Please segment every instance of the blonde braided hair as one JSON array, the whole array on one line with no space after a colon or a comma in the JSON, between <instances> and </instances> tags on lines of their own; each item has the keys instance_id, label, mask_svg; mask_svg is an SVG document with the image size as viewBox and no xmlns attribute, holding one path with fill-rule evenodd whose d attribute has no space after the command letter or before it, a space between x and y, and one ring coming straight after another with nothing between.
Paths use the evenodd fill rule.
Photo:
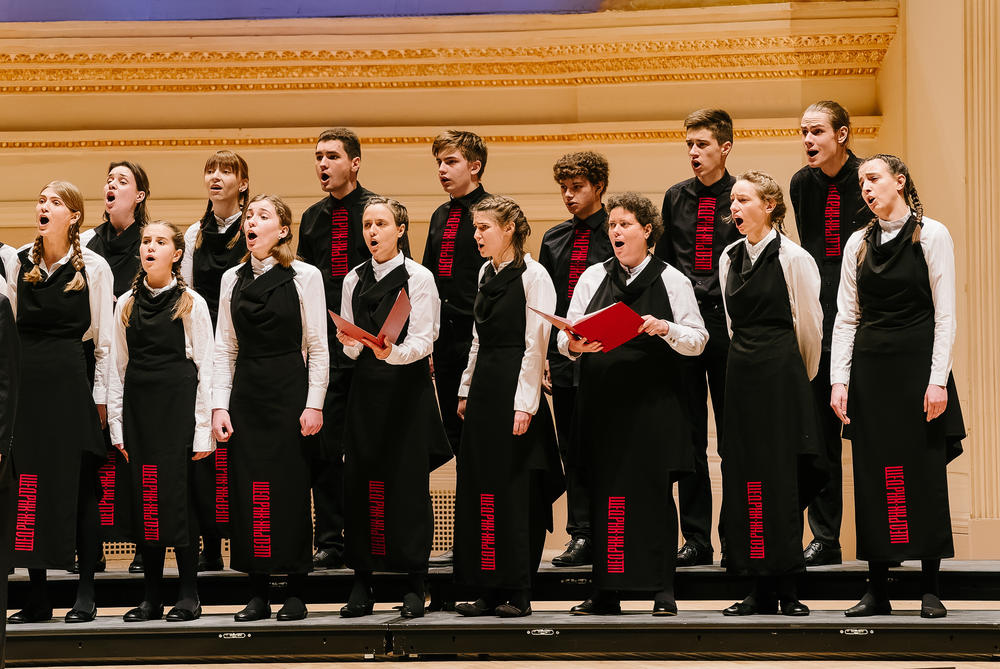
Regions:
<instances>
[{"instance_id":1,"label":"blonde braided hair","mask_svg":"<svg viewBox=\"0 0 1000 669\"><path fill-rule=\"evenodd\" d=\"M70 212L80 214L75 222L70 225L68 236L72 252L70 262L76 271L73 277L64 288L64 292L70 292L82 290L87 284L84 274L85 266L80 241L80 236L79 232L84 219L84 203L82 195L77 187L73 183L57 180L49 183L41 190L52 189ZM44 243L40 233L35 238L30 255L34 267L24 275L24 280L29 283L37 283L43 281L40 266L43 257Z\"/></svg>"},{"instance_id":2,"label":"blonde braided hair","mask_svg":"<svg viewBox=\"0 0 1000 669\"><path fill-rule=\"evenodd\" d=\"M172 264L172 276L176 281L181 293L176 302L173 309L171 320L182 319L192 312L194 301L182 276L180 270L181 261L185 251L184 234L182 230L172 222L162 220L158 220L146 224L144 232L154 225L161 225L171 230L171 238L176 250L181 250L181 257ZM147 274L140 264L140 268L132 283L129 297L122 307L121 320L124 327L128 328L136 294Z\"/></svg>"}]
</instances>

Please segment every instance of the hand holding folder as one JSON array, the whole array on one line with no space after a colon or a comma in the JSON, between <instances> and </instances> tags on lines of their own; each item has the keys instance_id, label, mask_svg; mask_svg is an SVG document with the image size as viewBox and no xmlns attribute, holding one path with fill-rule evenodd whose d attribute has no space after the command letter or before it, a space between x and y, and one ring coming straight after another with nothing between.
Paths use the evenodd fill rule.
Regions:
<instances>
[{"instance_id":1,"label":"hand holding folder","mask_svg":"<svg viewBox=\"0 0 1000 669\"><path fill-rule=\"evenodd\" d=\"M572 336L594 342L599 342L603 345L602 352L607 352L627 342L636 336L644 322L642 317L622 302L617 303L588 315L574 323L560 317L542 312L532 307L528 307L556 327Z\"/></svg>"},{"instance_id":2,"label":"hand holding folder","mask_svg":"<svg viewBox=\"0 0 1000 669\"><path fill-rule=\"evenodd\" d=\"M408 318L411 311L411 304L404 288L399 293L395 302L380 330L378 335L373 335L365 330L330 310L329 313L339 331L357 340L366 346L373 349L384 349L387 344L394 344Z\"/></svg>"}]
</instances>

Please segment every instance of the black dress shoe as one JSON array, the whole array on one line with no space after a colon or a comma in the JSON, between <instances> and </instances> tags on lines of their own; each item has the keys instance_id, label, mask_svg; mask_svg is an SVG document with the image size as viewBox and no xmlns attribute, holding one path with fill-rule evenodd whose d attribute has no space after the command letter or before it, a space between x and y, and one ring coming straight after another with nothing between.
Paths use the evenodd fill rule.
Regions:
<instances>
[{"instance_id":1,"label":"black dress shoe","mask_svg":"<svg viewBox=\"0 0 1000 669\"><path fill-rule=\"evenodd\" d=\"M289 597L278 612L275 618L280 621L293 621L302 620L306 618L308 614L307 608L302 600L297 597Z\"/></svg>"},{"instance_id":2,"label":"black dress shoe","mask_svg":"<svg viewBox=\"0 0 1000 669\"><path fill-rule=\"evenodd\" d=\"M947 610L938 596L929 593L922 596L922 600L920 614L921 618L941 618L947 616Z\"/></svg>"},{"instance_id":3,"label":"black dress shoe","mask_svg":"<svg viewBox=\"0 0 1000 669\"><path fill-rule=\"evenodd\" d=\"M589 565L592 561L592 553L590 540L585 537L575 537L568 543L565 551L552 559L553 566L560 567L569 567Z\"/></svg>"},{"instance_id":4,"label":"black dress shoe","mask_svg":"<svg viewBox=\"0 0 1000 669\"><path fill-rule=\"evenodd\" d=\"M102 553L95 565L95 573L102 573L106 571L107 565L106 556ZM74 560L74 566L66 572L79 575L79 569L80 569L78 556Z\"/></svg>"},{"instance_id":5,"label":"black dress shoe","mask_svg":"<svg viewBox=\"0 0 1000 669\"><path fill-rule=\"evenodd\" d=\"M619 601L602 599L588 598L588 599L570 609L570 613L574 615L619 615L622 613Z\"/></svg>"},{"instance_id":6,"label":"black dress shoe","mask_svg":"<svg viewBox=\"0 0 1000 669\"><path fill-rule=\"evenodd\" d=\"M723 615L728 616L769 615L774 615L778 613L778 604L776 600L767 600L759 603L754 596L750 595L741 602L737 602L722 611Z\"/></svg>"},{"instance_id":7,"label":"black dress shoe","mask_svg":"<svg viewBox=\"0 0 1000 669\"><path fill-rule=\"evenodd\" d=\"M803 553L804 560L807 567L827 565L837 565L842 564L842 552L840 548L827 546L818 541L812 541L806 548Z\"/></svg>"},{"instance_id":8,"label":"black dress shoe","mask_svg":"<svg viewBox=\"0 0 1000 669\"><path fill-rule=\"evenodd\" d=\"M253 597L245 608L235 614L233 619L237 622L248 622L269 619L271 615L271 609L269 603L262 598L258 597Z\"/></svg>"},{"instance_id":9,"label":"black dress shoe","mask_svg":"<svg viewBox=\"0 0 1000 669\"><path fill-rule=\"evenodd\" d=\"M69 611L65 616L64 621L67 623L83 623L95 620L97 613L96 603L90 611L85 611L74 608Z\"/></svg>"},{"instance_id":10,"label":"black dress shoe","mask_svg":"<svg viewBox=\"0 0 1000 669\"><path fill-rule=\"evenodd\" d=\"M144 573L144 568L142 554L137 552L134 557L128 568L128 573Z\"/></svg>"},{"instance_id":11,"label":"black dress shoe","mask_svg":"<svg viewBox=\"0 0 1000 669\"><path fill-rule=\"evenodd\" d=\"M784 600L780 602L780 610L782 615L787 616L808 616L810 613L810 609L798 600Z\"/></svg>"},{"instance_id":12,"label":"black dress shoe","mask_svg":"<svg viewBox=\"0 0 1000 669\"><path fill-rule=\"evenodd\" d=\"M676 563L676 567L685 567L703 565L711 565L713 561L713 552L711 548L699 548L689 543L685 543L677 553Z\"/></svg>"},{"instance_id":13,"label":"black dress shoe","mask_svg":"<svg viewBox=\"0 0 1000 669\"><path fill-rule=\"evenodd\" d=\"M11 615L7 618L7 622L11 624L20 624L44 622L48 621L52 619L52 609L50 607L46 609L33 609L25 608Z\"/></svg>"},{"instance_id":14,"label":"black dress shoe","mask_svg":"<svg viewBox=\"0 0 1000 669\"><path fill-rule=\"evenodd\" d=\"M139 606L130 610L123 615L123 621L127 623L134 622L144 622L154 620L159 620L163 614L163 605L155 606L144 600Z\"/></svg>"},{"instance_id":15,"label":"black dress shoe","mask_svg":"<svg viewBox=\"0 0 1000 669\"><path fill-rule=\"evenodd\" d=\"M459 614L466 617L477 617L494 613L496 607L492 605L481 597L473 602L457 603L453 609Z\"/></svg>"},{"instance_id":16,"label":"black dress shoe","mask_svg":"<svg viewBox=\"0 0 1000 669\"><path fill-rule=\"evenodd\" d=\"M362 602L349 602L340 609L340 616L346 618L354 618L372 615L375 601L372 597Z\"/></svg>"},{"instance_id":17,"label":"black dress shoe","mask_svg":"<svg viewBox=\"0 0 1000 669\"><path fill-rule=\"evenodd\" d=\"M870 592L865 594L857 604L844 611L845 616L850 617L865 617L879 615L891 615L892 611L890 602L888 600L878 601Z\"/></svg>"},{"instance_id":18,"label":"black dress shoe","mask_svg":"<svg viewBox=\"0 0 1000 669\"><path fill-rule=\"evenodd\" d=\"M510 618L523 617L532 615L532 610L530 604L523 609L518 607L511 603L507 602L497 606L495 610L496 615L501 618Z\"/></svg>"},{"instance_id":19,"label":"black dress shoe","mask_svg":"<svg viewBox=\"0 0 1000 669\"><path fill-rule=\"evenodd\" d=\"M424 598L412 592L404 595L403 602L400 612L400 617L410 619L423 617L425 614Z\"/></svg>"},{"instance_id":20,"label":"black dress shoe","mask_svg":"<svg viewBox=\"0 0 1000 669\"><path fill-rule=\"evenodd\" d=\"M329 549L319 549L314 554L312 560L312 569L339 569L344 567L344 562L341 555Z\"/></svg>"},{"instance_id":21,"label":"black dress shoe","mask_svg":"<svg viewBox=\"0 0 1000 669\"><path fill-rule=\"evenodd\" d=\"M652 613L653 616L676 616L678 613L678 609L675 601L669 600L655 600Z\"/></svg>"},{"instance_id":22,"label":"black dress shoe","mask_svg":"<svg viewBox=\"0 0 1000 669\"><path fill-rule=\"evenodd\" d=\"M224 570L224 565L222 556L210 557L203 552L199 556L197 568L198 572L220 571Z\"/></svg>"},{"instance_id":23,"label":"black dress shoe","mask_svg":"<svg viewBox=\"0 0 1000 669\"><path fill-rule=\"evenodd\" d=\"M177 606L173 607L167 614L165 620L168 622L188 622L199 619L202 614L202 608L200 604L193 610Z\"/></svg>"},{"instance_id":24,"label":"black dress shoe","mask_svg":"<svg viewBox=\"0 0 1000 669\"><path fill-rule=\"evenodd\" d=\"M453 565L454 561L454 549L451 548L440 555L431 557L429 558L428 563L430 567L444 567Z\"/></svg>"}]
</instances>

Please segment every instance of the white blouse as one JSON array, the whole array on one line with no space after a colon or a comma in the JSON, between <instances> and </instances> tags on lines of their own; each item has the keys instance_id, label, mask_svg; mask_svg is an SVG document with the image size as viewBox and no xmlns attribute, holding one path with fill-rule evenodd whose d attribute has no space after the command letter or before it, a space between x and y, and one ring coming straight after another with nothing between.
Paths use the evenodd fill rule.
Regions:
<instances>
[{"instance_id":1,"label":"white blouse","mask_svg":"<svg viewBox=\"0 0 1000 669\"><path fill-rule=\"evenodd\" d=\"M93 393L95 404L108 404L108 386L110 371L110 354L113 325L113 274L106 260L95 252L85 247L81 247L87 280L91 318L90 326L83 336L82 341L94 340L95 374ZM17 314L17 282L20 271L20 259L16 258L11 271L7 273L7 294L16 318ZM49 269L42 260L41 267L48 276L62 265L69 262L72 254L72 248ZM29 243L18 250L30 249L33 243Z\"/></svg>"},{"instance_id":2,"label":"white blouse","mask_svg":"<svg viewBox=\"0 0 1000 669\"><path fill-rule=\"evenodd\" d=\"M674 318L673 322L668 321L668 333L660 336L668 345L681 355L696 356L703 351L709 337L694 294L691 281L673 266L667 264L661 275ZM587 268L578 280L566 317L572 323L586 316L586 309L597 290L608 275L603 263L597 263ZM558 350L565 356L575 359L583 355L569 350L569 335L560 329L557 336ZM630 284L644 270L653 257L647 254L643 261L635 267L627 270L626 285Z\"/></svg>"},{"instance_id":3,"label":"white blouse","mask_svg":"<svg viewBox=\"0 0 1000 669\"><path fill-rule=\"evenodd\" d=\"M198 221L187 228L184 235L185 250L181 260L180 272L183 279L190 286L194 286L193 275L193 257L199 231L202 223ZM220 234L225 232L234 223L240 219L243 211L238 211L224 220L215 215L215 221Z\"/></svg>"},{"instance_id":4,"label":"white blouse","mask_svg":"<svg viewBox=\"0 0 1000 669\"><path fill-rule=\"evenodd\" d=\"M198 381L195 406L195 430L193 446L193 452L212 452L216 447L211 431L212 408L211 404L212 374L212 359L214 340L210 315L205 300L192 289L187 287L186 292L193 297L192 310L182 319L185 337L185 356L193 361L198 371ZM114 313L114 336L111 349L112 373L110 378L108 404L108 421L112 444L123 444L123 396L125 376L129 360L127 340L127 330L121 320L121 311L133 291L129 290L120 297ZM169 285L161 289L150 289L154 296L176 285L176 280L172 280Z\"/></svg>"},{"instance_id":5,"label":"white blouse","mask_svg":"<svg viewBox=\"0 0 1000 669\"><path fill-rule=\"evenodd\" d=\"M409 275L406 290L411 306L411 311L405 339L401 344L394 344L385 362L395 365L404 365L412 363L430 355L439 332L440 312L440 301L433 274L420 264L399 254L382 264L372 260L372 266L376 280L380 281L391 271L404 264ZM360 280L357 267L344 278L340 316L353 323L353 294ZM359 343L353 346L343 346L345 354L352 359L357 359L362 352L363 344Z\"/></svg>"},{"instance_id":6,"label":"white blouse","mask_svg":"<svg viewBox=\"0 0 1000 669\"><path fill-rule=\"evenodd\" d=\"M541 397L542 380L551 325L527 307L531 307L547 313L554 313L556 302L556 292L551 279L543 266L531 258L530 254L524 254L526 268L521 277L526 303L525 350L522 360L515 394L513 410L526 412L533 415L537 412ZM479 346L478 332L474 324L468 364L463 373L458 393L458 398L467 398L476 364ZM487 266L493 261L487 261L481 268L479 274L480 282ZM498 272L507 266L510 262L501 264Z\"/></svg>"},{"instance_id":7,"label":"white blouse","mask_svg":"<svg viewBox=\"0 0 1000 669\"><path fill-rule=\"evenodd\" d=\"M928 385L946 386L953 363L953 348L957 330L956 311L956 290L954 245L948 230L941 222L923 216L920 243L928 269L928 275L934 308L934 336ZM855 334L860 317L857 289L857 254L866 229L861 229L852 234L845 245L838 298L838 311L834 326L831 351L831 384L849 384ZM882 231L882 243L888 242L896 236L910 215L909 210L904 218L890 222L879 220Z\"/></svg>"},{"instance_id":8,"label":"white blouse","mask_svg":"<svg viewBox=\"0 0 1000 669\"><path fill-rule=\"evenodd\" d=\"M809 253L782 234L778 258L786 284L794 329L800 353L810 380L816 376L822 351L822 327L823 313L819 299L821 280L816 262ZM726 286L730 265L729 251L738 244L746 244L753 264L763 250L779 233L773 228L758 244L752 245L744 238L729 244L722 253L719 262L720 283L725 306ZM731 319L726 305L727 326L732 337Z\"/></svg>"},{"instance_id":9,"label":"white blouse","mask_svg":"<svg viewBox=\"0 0 1000 669\"><path fill-rule=\"evenodd\" d=\"M295 273L293 281L299 300L302 323L302 354L308 369L308 390L306 408L323 409L329 375L329 353L326 328L328 319L322 275L318 269L299 260L293 260L291 267ZM221 281L220 298L214 355L213 386L213 408L228 410L238 349L238 343L231 315L231 298L242 264L231 268L224 273ZM251 264L255 278L272 268L276 261L270 257L261 262L251 255Z\"/></svg>"}]
</instances>

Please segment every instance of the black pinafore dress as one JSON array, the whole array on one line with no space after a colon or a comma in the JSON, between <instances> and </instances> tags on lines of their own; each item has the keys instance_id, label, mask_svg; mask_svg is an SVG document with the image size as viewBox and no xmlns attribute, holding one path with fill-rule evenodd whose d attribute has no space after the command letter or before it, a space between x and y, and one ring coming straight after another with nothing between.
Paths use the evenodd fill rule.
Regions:
<instances>
[{"instance_id":1,"label":"black pinafore dress","mask_svg":"<svg viewBox=\"0 0 1000 669\"><path fill-rule=\"evenodd\" d=\"M302 325L299 296L294 284L294 269L277 265L254 279L249 260L238 272L231 300L231 312L238 345L229 410L234 432L229 442L231 535L231 568L248 573L304 573L311 567L312 527L310 511L310 479L302 448L300 417L307 403L308 377L302 351Z\"/></svg>"},{"instance_id":2,"label":"black pinafore dress","mask_svg":"<svg viewBox=\"0 0 1000 669\"><path fill-rule=\"evenodd\" d=\"M173 310L184 289L176 286L155 296L143 285L136 291L126 335L129 357L124 380L123 405L123 431L125 447L129 453L135 504L133 515L137 522L134 535L141 544L158 547L186 547L197 541L191 499L191 459L195 427L195 407L199 373L193 361L186 357L186 340L182 319L172 320Z\"/></svg>"},{"instance_id":3,"label":"black pinafore dress","mask_svg":"<svg viewBox=\"0 0 1000 669\"><path fill-rule=\"evenodd\" d=\"M201 229L201 242L200 247L188 250L192 255L192 286L206 301L214 328L217 320L222 275L230 268L239 265L246 252L242 231L242 219L234 222L223 233L218 231L214 213L208 212L200 223ZM228 467L229 455L228 444L219 442L213 454L194 463L194 483L198 505L197 509L199 526L203 531L212 527L220 536L229 537L229 500Z\"/></svg>"},{"instance_id":4,"label":"black pinafore dress","mask_svg":"<svg viewBox=\"0 0 1000 669\"><path fill-rule=\"evenodd\" d=\"M83 457L104 458L105 446L88 376L82 337L91 325L89 285L78 291L65 292L64 288L76 272L71 263L62 264L46 281L31 284L23 278L34 267L27 249L19 254L21 267L17 285L17 326L21 344L22 366L17 413L14 430L13 459L18 478L15 529L14 564L19 567L68 569L73 565L76 541L81 461Z\"/></svg>"},{"instance_id":5,"label":"black pinafore dress","mask_svg":"<svg viewBox=\"0 0 1000 669\"><path fill-rule=\"evenodd\" d=\"M429 484L430 472L451 458L451 450L440 418L427 358L405 365L391 365L375 357L371 349L364 347L356 363L347 402L347 419L345 427L345 560L350 567L364 571L426 572L434 529ZM369 332L379 332L401 289L405 290L409 276L404 263L377 282L370 261L357 268L360 279L351 298L355 322ZM408 323L399 335L398 343L405 341Z\"/></svg>"},{"instance_id":6,"label":"black pinafore dress","mask_svg":"<svg viewBox=\"0 0 1000 669\"><path fill-rule=\"evenodd\" d=\"M860 316L854 343L847 411L852 420L845 433L852 441L858 558L873 561L946 558L954 556L946 465L960 453L965 431L958 395L951 374L947 382L948 403L944 414L928 424L922 403L928 383L934 336L934 310L927 266L920 243L911 242L917 221L912 215L894 239L881 243L881 227L876 224L866 233L867 254L856 274Z\"/></svg>"},{"instance_id":7,"label":"black pinafore dress","mask_svg":"<svg viewBox=\"0 0 1000 669\"><path fill-rule=\"evenodd\" d=\"M727 510L723 519L730 572L757 575L779 575L803 570L802 535L802 511L829 477L820 457L819 420L810 384L794 330L787 285L779 258L780 234L762 252L752 265L745 243L737 243L729 252L731 263L726 283L725 299L733 333L727 365L725 413L726 456L723 462L723 492Z\"/></svg>"},{"instance_id":8,"label":"black pinafore dress","mask_svg":"<svg viewBox=\"0 0 1000 669\"><path fill-rule=\"evenodd\" d=\"M683 358L661 338L642 334L607 353L583 354L577 406L579 440L584 465L590 473L594 587L603 590L659 591L671 585L677 549L677 514L671 485L682 473L694 470L692 441L683 388ZM673 314L662 276L666 263L652 256L647 265L628 286L625 273L615 257L603 263L607 274L585 310L588 314L621 301L640 314L649 314L672 322Z\"/></svg>"},{"instance_id":9,"label":"black pinafore dress","mask_svg":"<svg viewBox=\"0 0 1000 669\"><path fill-rule=\"evenodd\" d=\"M99 524L102 541L137 541L133 531L138 519L132 517L135 501L132 497L134 486L131 476L132 469L121 454L110 442L109 431L104 429L106 460L99 469L99 479L103 490L99 505ZM116 300L130 288L140 268L138 255L141 238L141 225L134 222L119 235L110 222L106 221L94 229L94 235L87 244L87 248L99 254L108 262L113 274L113 293ZM93 342L87 347L89 375L93 382L95 364Z\"/></svg>"},{"instance_id":10,"label":"black pinafore dress","mask_svg":"<svg viewBox=\"0 0 1000 669\"><path fill-rule=\"evenodd\" d=\"M486 269L473 310L479 341L477 360L468 396L460 449L457 458L457 480L455 522L454 572L457 583L482 588L529 589L541 555L533 556L533 527L552 527L551 503L565 490L552 417L544 395L525 435L513 436L514 402L525 347L526 301L522 279L526 266L508 265L495 274L491 263Z\"/></svg>"}]
</instances>

